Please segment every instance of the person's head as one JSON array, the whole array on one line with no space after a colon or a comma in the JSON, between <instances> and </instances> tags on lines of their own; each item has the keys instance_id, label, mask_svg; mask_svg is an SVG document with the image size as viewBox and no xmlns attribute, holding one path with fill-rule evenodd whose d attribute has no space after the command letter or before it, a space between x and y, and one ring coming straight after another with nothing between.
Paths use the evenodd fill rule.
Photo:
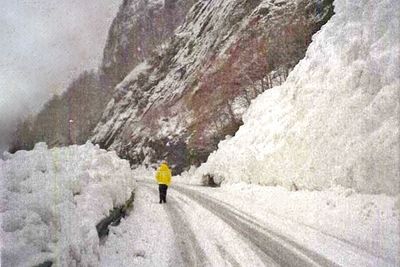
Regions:
<instances>
[{"instance_id":1,"label":"person's head","mask_svg":"<svg viewBox=\"0 0 400 267\"><path fill-rule=\"evenodd\" d=\"M161 164L163 164L168 165L166 160L162 160Z\"/></svg>"}]
</instances>

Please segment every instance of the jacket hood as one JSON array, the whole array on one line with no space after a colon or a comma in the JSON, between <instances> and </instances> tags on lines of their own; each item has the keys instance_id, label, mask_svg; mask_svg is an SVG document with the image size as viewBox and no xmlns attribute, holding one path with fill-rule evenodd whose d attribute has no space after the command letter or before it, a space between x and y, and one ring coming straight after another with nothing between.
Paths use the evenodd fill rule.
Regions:
<instances>
[{"instance_id":1,"label":"jacket hood","mask_svg":"<svg viewBox=\"0 0 400 267\"><path fill-rule=\"evenodd\" d=\"M169 169L168 165L164 163L161 164L159 169L164 171Z\"/></svg>"}]
</instances>

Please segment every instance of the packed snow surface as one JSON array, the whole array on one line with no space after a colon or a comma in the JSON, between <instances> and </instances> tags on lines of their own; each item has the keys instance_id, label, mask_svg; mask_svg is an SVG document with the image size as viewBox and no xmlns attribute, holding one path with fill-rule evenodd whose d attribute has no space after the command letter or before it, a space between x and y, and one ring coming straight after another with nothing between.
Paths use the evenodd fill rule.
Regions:
<instances>
[{"instance_id":1,"label":"packed snow surface","mask_svg":"<svg viewBox=\"0 0 400 267\"><path fill-rule=\"evenodd\" d=\"M19 151L13 155L9 154L5 155L6 161L0 160L1 206L0 212L2 223L2 240L1 263L5 266L34 266L46 262L51 262L57 266L97 266L99 262L99 240L96 228L96 224L109 215L109 211L115 207L123 205L130 196L135 186L128 161L119 159L114 152L108 152L88 143L82 146L73 146L62 148L56 148L49 150L45 144L39 142L32 151Z\"/></svg>"},{"instance_id":2,"label":"packed snow surface","mask_svg":"<svg viewBox=\"0 0 400 267\"><path fill-rule=\"evenodd\" d=\"M134 177L139 179L134 208L129 216L123 220L119 226L111 227L110 235L100 250L100 266L274 266L274 262L264 262L267 260L254 244L254 238L262 239L265 234L264 229L285 245L285 249L279 250L279 256L283 257L285 251L295 249L288 240L292 241L301 247L307 249L340 266L398 266L400 262L399 204L393 196L361 194L349 189L338 187L320 191L291 191L279 186L274 187L251 185L245 183L227 184L219 188L202 187L180 183L191 179L191 172L172 179L172 184L168 190L167 204L159 204L157 185L154 178L155 170L140 168L134 171ZM261 244L262 248L274 246L268 241ZM300 266L292 262L289 266ZM253 226L249 228L242 228L247 225ZM225 217L231 214L236 216ZM284 236L285 240L278 237Z\"/></svg>"},{"instance_id":3,"label":"packed snow surface","mask_svg":"<svg viewBox=\"0 0 400 267\"><path fill-rule=\"evenodd\" d=\"M305 57L296 67L283 85L267 91L258 97L251 105L244 117L244 124L234 137L219 144L219 149L209 157L207 163L202 166L197 174L198 178L205 174L213 174L217 180L275 185L296 188L321 189L336 185L352 188L360 192L395 194L400 193L399 156L400 54L399 42L400 2L396 0L375 1L371 0L335 0L335 14L327 24L315 35Z\"/></svg>"}]
</instances>

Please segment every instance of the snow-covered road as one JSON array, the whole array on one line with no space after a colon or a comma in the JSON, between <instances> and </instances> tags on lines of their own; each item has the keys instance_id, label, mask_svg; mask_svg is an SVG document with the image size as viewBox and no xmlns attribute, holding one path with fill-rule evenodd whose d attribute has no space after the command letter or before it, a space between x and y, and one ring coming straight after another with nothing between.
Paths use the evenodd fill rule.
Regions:
<instances>
[{"instance_id":1,"label":"snow-covered road","mask_svg":"<svg viewBox=\"0 0 400 267\"><path fill-rule=\"evenodd\" d=\"M266 266L272 266L277 265L272 259L263 253L245 236L243 231L239 233L232 229L221 219L201 203L180 192L186 189L179 187L169 188L168 204L159 204L157 186L146 182L140 182L136 194L134 213L121 222L119 226L111 228L110 235L102 248L102 266Z\"/></svg>"},{"instance_id":2,"label":"snow-covered road","mask_svg":"<svg viewBox=\"0 0 400 267\"><path fill-rule=\"evenodd\" d=\"M396 196L362 194L348 188L334 186L328 190L314 191L301 190L293 191L277 186L264 186L243 183L223 184L219 189L185 183L192 180L189 176L174 176L172 185L168 192L168 204L158 204L158 187L154 179L154 169L139 168L132 171L127 161L121 161L114 152L108 152L90 144L48 150L44 144L38 144L33 151L22 151L8 157L8 161L0 161L1 191L3 197L0 201L4 208L0 214L1 230L2 266L33 266L51 262L58 266L98 266L100 261L102 266L287 266L339 265L344 266L400 266L400 199ZM110 234L99 241L96 224L109 215L109 211L124 204L135 189L134 208L118 226L110 227Z\"/></svg>"},{"instance_id":3,"label":"snow-covered road","mask_svg":"<svg viewBox=\"0 0 400 267\"><path fill-rule=\"evenodd\" d=\"M179 192L197 203L217 217L239 234L241 240L247 242L264 264L269 266L272 264L282 266L334 266L335 264L313 252L270 230L258 223L255 218L236 209L232 206L212 198L194 190L186 188L182 186L175 186L173 190ZM240 264L240 266L250 266L247 264Z\"/></svg>"},{"instance_id":4,"label":"snow-covered road","mask_svg":"<svg viewBox=\"0 0 400 267\"><path fill-rule=\"evenodd\" d=\"M333 236L300 224L295 224L289 221L281 223L286 227L291 228L293 232L297 232L297 239L295 234L277 230L264 221L254 216L251 211L240 209L228 201L224 201L212 194L212 189L201 187L178 184L174 184L168 191L168 203L159 205L157 185L152 181L140 181L137 189L134 209L132 214L122 221L119 226L111 228L110 235L101 249L101 261L103 266L339 266L391 266L396 264L378 255L374 255L370 252L338 237Z\"/></svg>"}]
</instances>

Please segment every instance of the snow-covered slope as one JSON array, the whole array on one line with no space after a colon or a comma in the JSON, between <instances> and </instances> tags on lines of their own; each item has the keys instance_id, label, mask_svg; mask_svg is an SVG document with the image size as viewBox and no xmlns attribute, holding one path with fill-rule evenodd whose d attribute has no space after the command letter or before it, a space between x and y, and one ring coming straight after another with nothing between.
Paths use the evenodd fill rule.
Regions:
<instances>
[{"instance_id":1,"label":"snow-covered slope","mask_svg":"<svg viewBox=\"0 0 400 267\"><path fill-rule=\"evenodd\" d=\"M96 225L115 207L122 206L130 197L135 185L128 162L117 157L114 152L108 152L88 143L82 146L73 146L48 150L44 143L38 143L33 151L19 151L13 155L9 154L5 155L6 161L0 160L0 188L1 200L0 204L1 234L1 264L5 266L37 266L43 263L51 263L55 266L97 266L99 261L99 241Z\"/></svg>"},{"instance_id":2,"label":"snow-covered slope","mask_svg":"<svg viewBox=\"0 0 400 267\"><path fill-rule=\"evenodd\" d=\"M254 97L275 84L280 84L286 77L288 73L304 55L312 36L330 16L332 12L332 1L310 0L293 1L257 0L215 0L211 1L197 1L189 12L184 24L178 28L175 35L170 42L160 46L146 64L138 66L115 90L114 97L110 102L94 132L93 141L108 149L113 149L122 157L130 160L132 164L151 164L162 158L168 158L177 173L191 164L198 164L205 161L211 151L216 150L216 144L228 134L233 134L242 123L241 116Z\"/></svg>"},{"instance_id":3,"label":"snow-covered slope","mask_svg":"<svg viewBox=\"0 0 400 267\"><path fill-rule=\"evenodd\" d=\"M400 2L396 0L375 1L371 0L359 0L353 1L335 0L335 14L328 23L314 36L305 58L297 66L283 85L267 91L258 97L252 104L244 117L244 124L234 137L219 144L219 148L198 171L197 175L212 174L218 180L235 181L273 185L278 184L294 188L320 189L329 187L336 184L353 188L362 192L396 194L400 192L399 129L400 58L399 35Z\"/></svg>"}]
</instances>

